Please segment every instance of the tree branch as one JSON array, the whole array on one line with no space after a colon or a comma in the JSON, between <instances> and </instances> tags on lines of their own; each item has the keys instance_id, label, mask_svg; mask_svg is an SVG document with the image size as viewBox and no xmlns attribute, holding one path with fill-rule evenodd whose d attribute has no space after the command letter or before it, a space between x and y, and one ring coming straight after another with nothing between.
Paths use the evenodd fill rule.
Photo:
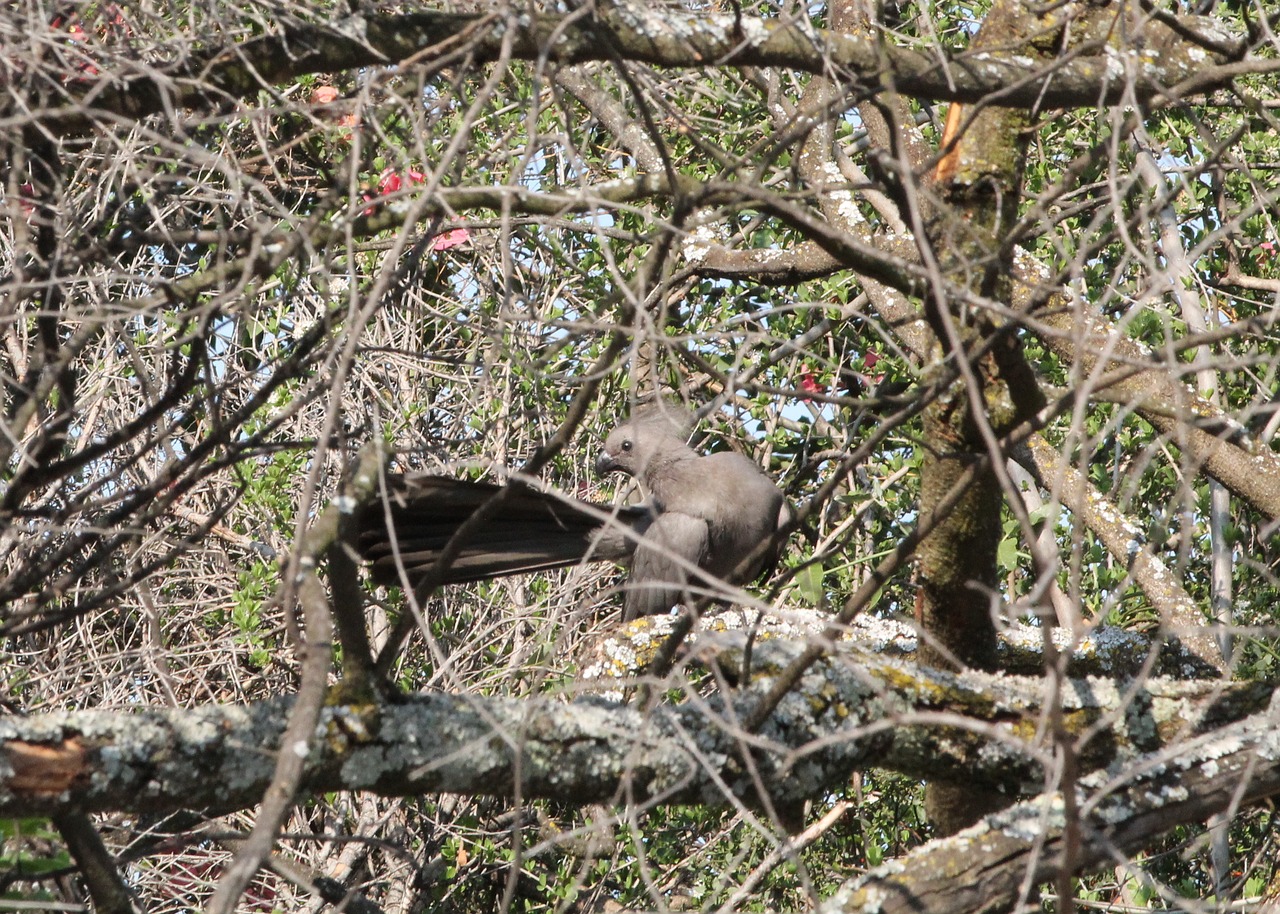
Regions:
<instances>
[{"instance_id":1,"label":"tree branch","mask_svg":"<svg viewBox=\"0 0 1280 914\"><path fill-rule=\"evenodd\" d=\"M1106 863L1116 855L1136 851L1150 842L1152 836L1280 793L1280 745L1274 712L1264 712L1179 748L1177 755L1154 754L1145 766L1132 768L1117 779L1105 771L1082 779L1074 803L1081 812L1077 846L1067 849L1063 794L1051 792L997 814L953 836L933 841L845 886L820 909L825 914L873 910L889 914L928 914L958 911L997 911L1013 909L1024 885L1048 882L1063 873L1066 858L1075 862L1068 876Z\"/></svg>"},{"instance_id":2,"label":"tree branch","mask_svg":"<svg viewBox=\"0 0 1280 914\"><path fill-rule=\"evenodd\" d=\"M919 776L960 775L1018 792L1042 789L1044 756L1035 722L1045 706L1043 678L932 671L847 644L813 664L756 735L735 727L768 692L777 673L803 653L804 643L765 642L753 646L753 670L765 670L728 707L720 697L642 711L599 699L531 701L431 693L409 696L372 714L367 706L336 705L322 708L314 733L302 742L284 735L294 699L279 698L242 707L64 712L0 719L0 816L56 815L68 810L154 812L196 807L225 812L258 803L273 776L282 739L298 761L301 791L348 789L397 796L436 792L550 798L576 804L613 801L623 794L638 801L723 805L733 796L756 797L756 776L775 803L803 801L841 784L854 769L874 764ZM1061 697L1066 722L1077 733L1097 733L1080 754L1085 766L1133 764L1149 752L1172 750L1188 731L1207 731L1265 708L1273 690L1267 683L1179 682L1155 677L1138 683L1098 679L1068 680ZM726 670L740 664L747 636L735 633L704 649ZM743 751L749 752L755 771L743 768Z\"/></svg>"},{"instance_id":3,"label":"tree branch","mask_svg":"<svg viewBox=\"0 0 1280 914\"><path fill-rule=\"evenodd\" d=\"M1029 72L1026 58L1013 53L971 53L940 62L937 56L883 43L878 37L815 29L806 22L722 14L702 14L697 17L631 2L602 3L594 16L544 14L523 6L507 15L426 11L389 16L359 13L331 25L304 25L231 46L195 54L159 74L152 70L93 83L60 107L38 107L33 119L56 134L89 132L103 114L136 119L181 107L204 109L231 99L247 99L263 88L308 74L466 56L479 63L499 60L506 42L512 58L570 64L617 59L670 67L785 67L816 74L841 71L869 97L889 81L900 94L928 99L1053 108L1117 103L1127 98L1154 104L1180 98L1179 84L1186 83L1197 95L1213 91L1249 72L1271 72L1277 62L1245 59L1242 43L1212 17L1180 17L1178 30L1151 19L1136 29L1144 46L1118 56L1106 32L1080 44L1093 53L1055 61ZM11 101L0 113L5 119L19 114ZM1187 40L1188 32L1203 37L1200 45Z\"/></svg>"}]
</instances>

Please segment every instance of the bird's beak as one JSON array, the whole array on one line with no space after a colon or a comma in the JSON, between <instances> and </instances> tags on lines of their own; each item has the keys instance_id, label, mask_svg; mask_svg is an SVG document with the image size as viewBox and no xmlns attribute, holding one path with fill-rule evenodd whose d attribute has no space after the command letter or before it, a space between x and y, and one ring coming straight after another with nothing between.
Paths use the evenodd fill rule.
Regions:
<instances>
[{"instance_id":1,"label":"bird's beak","mask_svg":"<svg viewBox=\"0 0 1280 914\"><path fill-rule=\"evenodd\" d=\"M615 460L606 452L602 451L598 456L595 462L595 471L598 476L604 476L613 471L619 468Z\"/></svg>"}]
</instances>

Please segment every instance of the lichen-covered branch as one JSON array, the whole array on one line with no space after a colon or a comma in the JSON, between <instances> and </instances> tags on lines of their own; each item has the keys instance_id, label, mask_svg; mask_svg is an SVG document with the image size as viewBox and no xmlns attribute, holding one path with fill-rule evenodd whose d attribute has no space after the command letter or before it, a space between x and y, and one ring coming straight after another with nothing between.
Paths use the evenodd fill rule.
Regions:
<instances>
[{"instance_id":1,"label":"lichen-covered branch","mask_svg":"<svg viewBox=\"0 0 1280 914\"><path fill-rule=\"evenodd\" d=\"M1133 852L1176 825L1203 821L1212 815L1273 796L1280 791L1280 731L1273 711L1264 712L1178 747L1177 752L1153 757L1148 765L1132 767L1119 776L1103 771L1080 780L1074 805L1080 812L1077 847L1064 848L1068 807L1060 793L1049 793L1001 812L956 835L936 840L846 885L821 908L823 914L875 910L883 914L1012 910L1024 885L1043 883L1061 875L1065 859L1074 860L1073 873L1106 864L1116 852Z\"/></svg>"},{"instance_id":2,"label":"lichen-covered branch","mask_svg":"<svg viewBox=\"0 0 1280 914\"><path fill-rule=\"evenodd\" d=\"M872 94L887 82L903 95L1011 106L1065 107L1116 103L1127 97L1150 102L1179 97L1173 87L1192 82L1196 93L1210 92L1241 76L1239 43L1215 18L1180 17L1185 33L1200 36L1197 44L1154 17L1130 29L1139 39L1132 48L1113 47L1103 24L1091 41L1082 41L1075 55L1035 65L1024 54L995 50L960 55L942 63L932 54L884 44L872 36L815 29L806 21L701 13L697 15L631 2L601 3L593 16L549 14L523 6L488 14L424 11L396 14L357 13L332 24L298 26L235 45L194 54L165 69L139 68L139 73L88 87L84 98L72 97L35 115L46 129L65 134L91 130L95 116L114 115L136 118L181 107L203 108L228 98L251 98L259 89L312 73L396 64L409 60L443 66L465 54L473 61L495 61L508 52L511 58L571 64L620 59L668 67L738 66L785 67L817 74L839 71L862 83L864 94ZM1266 72L1274 62L1252 61L1245 71Z\"/></svg>"},{"instance_id":3,"label":"lichen-covered branch","mask_svg":"<svg viewBox=\"0 0 1280 914\"><path fill-rule=\"evenodd\" d=\"M1054 653L1067 661L1067 675L1074 678L1099 677L1112 680L1143 676L1171 677L1180 681L1221 678L1221 670L1186 650L1178 640L1157 639L1116 627L1097 627L1082 637L1065 629L1015 623L1000 629L997 642L998 668L1007 675L1034 677L1043 675L1046 664L1046 639ZM579 657L584 679L597 680L607 689L609 681L623 683L649 666L650 654L672 630L675 617L661 616L638 619L593 642ZM789 605L784 611L761 618L755 611L730 609L703 617L697 629L686 640L691 651L700 652L700 644L708 641L712 653L719 649L717 640L727 633L753 631L757 640L786 641L820 638L831 623L830 613ZM917 664L918 637L915 627L896 620L860 614L847 625L841 642L850 650Z\"/></svg>"},{"instance_id":4,"label":"lichen-covered branch","mask_svg":"<svg viewBox=\"0 0 1280 914\"><path fill-rule=\"evenodd\" d=\"M420 694L383 705L331 705L323 709L315 738L288 749L307 752L299 784L304 791L367 790L390 796L437 792L552 798L571 803L604 802L624 796L641 801L724 805L729 795L756 797L755 777L778 806L820 796L863 766L891 767L920 776L959 775L1018 794L1043 787L1043 679L970 673L957 676L923 669L850 646L813 665L758 733L749 735L733 723L745 716L804 645L768 642L755 645L752 671L734 670L751 684L729 704L717 699L656 708L649 713L600 699L522 701L442 694ZM0 718L0 816L55 815L67 810L148 812L197 807L223 812L256 804L272 777L293 700L278 699L243 707L76 712ZM1073 734L1095 734L1080 747L1082 762L1091 766L1131 763L1152 752L1173 751L1188 732L1207 731L1265 708L1271 690L1261 683L1186 683L1153 678L1132 684L1099 679L1069 680L1060 698L1066 726ZM742 658L741 634L697 648L730 671Z\"/></svg>"}]
</instances>

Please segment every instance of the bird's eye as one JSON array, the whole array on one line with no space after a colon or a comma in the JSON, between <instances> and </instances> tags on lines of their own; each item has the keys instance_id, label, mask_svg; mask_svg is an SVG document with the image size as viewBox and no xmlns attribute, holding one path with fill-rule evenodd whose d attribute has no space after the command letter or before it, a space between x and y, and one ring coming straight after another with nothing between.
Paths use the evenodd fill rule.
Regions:
<instances>
[{"instance_id":1,"label":"bird's eye","mask_svg":"<svg viewBox=\"0 0 1280 914\"><path fill-rule=\"evenodd\" d=\"M630 451L632 448L632 442L629 440L624 440L621 444L621 449L624 451Z\"/></svg>"}]
</instances>

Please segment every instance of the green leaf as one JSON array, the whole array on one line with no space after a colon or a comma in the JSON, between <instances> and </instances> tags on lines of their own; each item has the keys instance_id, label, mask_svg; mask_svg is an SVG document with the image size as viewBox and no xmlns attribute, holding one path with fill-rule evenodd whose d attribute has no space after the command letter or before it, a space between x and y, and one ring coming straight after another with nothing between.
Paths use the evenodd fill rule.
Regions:
<instances>
[{"instance_id":1,"label":"green leaf","mask_svg":"<svg viewBox=\"0 0 1280 914\"><path fill-rule=\"evenodd\" d=\"M795 578L798 590L805 602L814 605L819 604L822 600L824 594L823 587L824 569L822 565L815 563L807 566L800 571Z\"/></svg>"}]
</instances>

